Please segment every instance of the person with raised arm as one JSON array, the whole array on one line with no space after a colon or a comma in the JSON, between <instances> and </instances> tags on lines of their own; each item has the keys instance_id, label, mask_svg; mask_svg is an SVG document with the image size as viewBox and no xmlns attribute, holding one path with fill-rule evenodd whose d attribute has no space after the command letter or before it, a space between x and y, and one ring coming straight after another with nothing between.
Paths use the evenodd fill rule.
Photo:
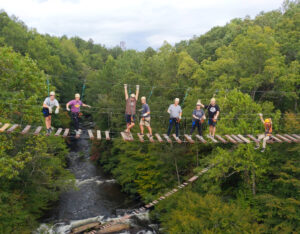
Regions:
<instances>
[{"instance_id":1,"label":"person with raised arm","mask_svg":"<svg viewBox=\"0 0 300 234\"><path fill-rule=\"evenodd\" d=\"M45 118L46 131L47 135L50 135L52 131L51 123L52 117L53 108L56 107L55 112L55 114L58 114L59 112L59 107L60 109L59 103L55 97L55 93L56 92L52 91L50 92L50 96L45 99L43 103L43 107L42 112Z\"/></svg>"},{"instance_id":2,"label":"person with raised arm","mask_svg":"<svg viewBox=\"0 0 300 234\"><path fill-rule=\"evenodd\" d=\"M260 147L259 141L263 140L262 148L261 152L264 152L265 150L267 141L271 139L272 135L272 119L270 118L263 119L263 114L261 113L257 114L259 115L260 119L263 124L265 129L265 133L258 136L258 143L257 141L255 149L259 149Z\"/></svg>"},{"instance_id":3,"label":"person with raised arm","mask_svg":"<svg viewBox=\"0 0 300 234\"><path fill-rule=\"evenodd\" d=\"M179 127L180 121L182 117L182 110L180 105L179 104L179 98L175 98L174 102L175 103L170 105L167 111L170 115L168 131L167 130L167 135L170 136L171 131L173 127L173 125L175 125L176 135L177 141L179 137Z\"/></svg>"},{"instance_id":4,"label":"person with raised arm","mask_svg":"<svg viewBox=\"0 0 300 234\"><path fill-rule=\"evenodd\" d=\"M217 121L218 117L220 113L220 109L218 105L216 103L216 99L214 98L212 98L209 105L201 106L208 110L208 116L209 132L209 136L213 137L215 136Z\"/></svg>"},{"instance_id":5,"label":"person with raised arm","mask_svg":"<svg viewBox=\"0 0 300 234\"><path fill-rule=\"evenodd\" d=\"M200 108L204 106L199 99L196 105L196 110L195 108L192 114L193 119L192 126L190 133L190 137L192 135L196 127L198 128L198 132L201 137L202 135L202 124L206 118L205 115L204 110Z\"/></svg>"},{"instance_id":6,"label":"person with raised arm","mask_svg":"<svg viewBox=\"0 0 300 234\"><path fill-rule=\"evenodd\" d=\"M71 117L73 121L75 129L76 136L81 134L81 129L79 129L79 118L80 108L81 106L91 108L91 106L84 104L80 99L80 94L76 93L78 94L75 94L75 99L70 101L66 104L66 107L67 111L71 111ZM71 105L71 110L70 108Z\"/></svg>"},{"instance_id":7,"label":"person with raised arm","mask_svg":"<svg viewBox=\"0 0 300 234\"><path fill-rule=\"evenodd\" d=\"M150 124L150 110L149 106L146 102L146 97L142 96L144 97L141 97L141 101L142 105L141 113L140 128L142 137L144 134L144 126L148 128L148 131L150 135L151 138L152 136L152 130Z\"/></svg>"},{"instance_id":8,"label":"person with raised arm","mask_svg":"<svg viewBox=\"0 0 300 234\"><path fill-rule=\"evenodd\" d=\"M136 85L136 94L132 93L129 98L128 94L127 85L128 84L124 84L125 97L126 103L125 118L127 127L125 131L126 133L130 133L130 131L135 125L136 106L139 94L139 85Z\"/></svg>"}]
</instances>

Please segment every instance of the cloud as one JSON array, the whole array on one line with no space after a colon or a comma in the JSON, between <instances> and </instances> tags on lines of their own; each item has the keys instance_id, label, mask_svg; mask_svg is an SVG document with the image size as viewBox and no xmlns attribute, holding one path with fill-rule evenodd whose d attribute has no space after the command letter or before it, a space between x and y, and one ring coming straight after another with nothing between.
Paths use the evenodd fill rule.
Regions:
<instances>
[{"instance_id":1,"label":"cloud","mask_svg":"<svg viewBox=\"0 0 300 234\"><path fill-rule=\"evenodd\" d=\"M94 42L104 44L109 47L117 45L121 41L125 41L128 48L138 49L140 50L150 46L157 48L166 40L172 44L181 40L190 38L194 35L199 35L204 33L212 27L219 25L224 25L232 19L237 17L242 18L249 14L252 18L261 11L266 11L277 9L281 6L282 0L243 0L212 0L208 1L198 0L126 0L111 0L107 1L99 0L1 0L0 9L4 9L8 14L17 16L29 26L35 28L41 33L48 33L52 35L60 36L65 35L70 36L79 36L85 39L92 38Z\"/></svg>"}]
</instances>

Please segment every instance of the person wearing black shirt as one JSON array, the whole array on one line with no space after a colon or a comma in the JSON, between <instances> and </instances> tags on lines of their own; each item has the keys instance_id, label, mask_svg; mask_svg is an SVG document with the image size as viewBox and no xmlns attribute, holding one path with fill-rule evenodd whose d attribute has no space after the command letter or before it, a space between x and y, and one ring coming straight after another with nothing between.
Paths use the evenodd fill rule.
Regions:
<instances>
[{"instance_id":1,"label":"person wearing black shirt","mask_svg":"<svg viewBox=\"0 0 300 234\"><path fill-rule=\"evenodd\" d=\"M204 108L208 110L208 114L209 134L210 136L214 137L216 129L217 121L218 115L219 117L220 110L219 106L216 103L216 102L215 98L212 98L209 105L205 105Z\"/></svg>"}]
</instances>

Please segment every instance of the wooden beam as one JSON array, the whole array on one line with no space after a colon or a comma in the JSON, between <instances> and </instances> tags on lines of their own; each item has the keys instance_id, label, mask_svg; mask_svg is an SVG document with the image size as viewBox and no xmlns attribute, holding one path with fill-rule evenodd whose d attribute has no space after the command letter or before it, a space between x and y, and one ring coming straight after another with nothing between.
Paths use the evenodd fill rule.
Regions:
<instances>
[{"instance_id":1,"label":"wooden beam","mask_svg":"<svg viewBox=\"0 0 300 234\"><path fill-rule=\"evenodd\" d=\"M6 123L0 128L0 132L4 132L10 125L11 124Z\"/></svg>"},{"instance_id":2,"label":"wooden beam","mask_svg":"<svg viewBox=\"0 0 300 234\"><path fill-rule=\"evenodd\" d=\"M296 134L292 134L292 136L298 139L299 140L300 140L300 136Z\"/></svg>"},{"instance_id":3,"label":"wooden beam","mask_svg":"<svg viewBox=\"0 0 300 234\"><path fill-rule=\"evenodd\" d=\"M91 129L88 129L88 134L90 139L93 140L94 140L94 136L93 133Z\"/></svg>"},{"instance_id":4,"label":"wooden beam","mask_svg":"<svg viewBox=\"0 0 300 234\"><path fill-rule=\"evenodd\" d=\"M248 144L251 143L249 139L245 138L243 135L239 134L237 136L246 143Z\"/></svg>"},{"instance_id":5,"label":"wooden beam","mask_svg":"<svg viewBox=\"0 0 300 234\"><path fill-rule=\"evenodd\" d=\"M133 141L134 140L133 137L131 133L121 132L121 135L124 141Z\"/></svg>"},{"instance_id":6,"label":"wooden beam","mask_svg":"<svg viewBox=\"0 0 300 234\"><path fill-rule=\"evenodd\" d=\"M68 135L70 130L68 129L70 128L66 128L63 134L63 136L65 139Z\"/></svg>"},{"instance_id":7,"label":"wooden beam","mask_svg":"<svg viewBox=\"0 0 300 234\"><path fill-rule=\"evenodd\" d=\"M7 133L12 133L15 129L19 127L19 125L18 124L14 124L12 127L7 130Z\"/></svg>"},{"instance_id":8,"label":"wooden beam","mask_svg":"<svg viewBox=\"0 0 300 234\"><path fill-rule=\"evenodd\" d=\"M61 128L59 128L55 134L54 136L60 136L61 133L63 129Z\"/></svg>"},{"instance_id":9,"label":"wooden beam","mask_svg":"<svg viewBox=\"0 0 300 234\"><path fill-rule=\"evenodd\" d=\"M206 144L207 142L203 137L197 134L196 137L200 142Z\"/></svg>"},{"instance_id":10,"label":"wooden beam","mask_svg":"<svg viewBox=\"0 0 300 234\"><path fill-rule=\"evenodd\" d=\"M85 224L85 225L74 228L73 228L71 233L74 234L78 234L88 230L92 228L100 227L100 223L98 222L93 223Z\"/></svg>"},{"instance_id":11,"label":"wooden beam","mask_svg":"<svg viewBox=\"0 0 300 234\"><path fill-rule=\"evenodd\" d=\"M179 137L177 139L176 134L172 134L173 137L177 143L181 144L182 142Z\"/></svg>"},{"instance_id":12,"label":"wooden beam","mask_svg":"<svg viewBox=\"0 0 300 234\"><path fill-rule=\"evenodd\" d=\"M163 141L161 137L157 132L155 135L157 139L161 144Z\"/></svg>"},{"instance_id":13,"label":"wooden beam","mask_svg":"<svg viewBox=\"0 0 300 234\"><path fill-rule=\"evenodd\" d=\"M99 130L96 131L97 135L97 140L101 140L101 131Z\"/></svg>"},{"instance_id":14,"label":"wooden beam","mask_svg":"<svg viewBox=\"0 0 300 234\"><path fill-rule=\"evenodd\" d=\"M273 135L272 134L271 139L273 139L277 142L280 143L284 142L275 136Z\"/></svg>"},{"instance_id":15,"label":"wooden beam","mask_svg":"<svg viewBox=\"0 0 300 234\"><path fill-rule=\"evenodd\" d=\"M225 136L231 143L235 144L239 143L233 139L230 135L225 135Z\"/></svg>"},{"instance_id":16,"label":"wooden beam","mask_svg":"<svg viewBox=\"0 0 300 234\"><path fill-rule=\"evenodd\" d=\"M187 181L192 182L193 182L198 179L199 176L194 176L192 177Z\"/></svg>"},{"instance_id":17,"label":"wooden beam","mask_svg":"<svg viewBox=\"0 0 300 234\"><path fill-rule=\"evenodd\" d=\"M31 128L31 125L27 125L22 131L21 134L23 135L28 133Z\"/></svg>"},{"instance_id":18,"label":"wooden beam","mask_svg":"<svg viewBox=\"0 0 300 234\"><path fill-rule=\"evenodd\" d=\"M172 141L167 134L163 134L163 137L166 139L168 143L172 143Z\"/></svg>"},{"instance_id":19,"label":"wooden beam","mask_svg":"<svg viewBox=\"0 0 300 234\"><path fill-rule=\"evenodd\" d=\"M144 140L144 136L139 133L137 133L138 137L141 143L142 142L143 144Z\"/></svg>"},{"instance_id":20,"label":"wooden beam","mask_svg":"<svg viewBox=\"0 0 300 234\"><path fill-rule=\"evenodd\" d=\"M231 134L231 137L239 143L244 143L242 140L235 135L233 134Z\"/></svg>"},{"instance_id":21,"label":"wooden beam","mask_svg":"<svg viewBox=\"0 0 300 234\"><path fill-rule=\"evenodd\" d=\"M292 141L283 136L279 134L276 134L277 137L286 142L291 143Z\"/></svg>"},{"instance_id":22,"label":"wooden beam","mask_svg":"<svg viewBox=\"0 0 300 234\"><path fill-rule=\"evenodd\" d=\"M184 134L185 139L190 143L193 144L196 142L191 138L192 137L187 134Z\"/></svg>"},{"instance_id":23,"label":"wooden beam","mask_svg":"<svg viewBox=\"0 0 300 234\"><path fill-rule=\"evenodd\" d=\"M248 134L247 136L256 143L259 143L258 139L253 136L253 135Z\"/></svg>"},{"instance_id":24,"label":"wooden beam","mask_svg":"<svg viewBox=\"0 0 300 234\"><path fill-rule=\"evenodd\" d=\"M223 143L228 143L226 140L219 135L215 135L216 138Z\"/></svg>"},{"instance_id":25,"label":"wooden beam","mask_svg":"<svg viewBox=\"0 0 300 234\"><path fill-rule=\"evenodd\" d=\"M149 133L147 134L146 134L148 138L151 143L154 143L155 141L152 135L151 137Z\"/></svg>"},{"instance_id":26,"label":"wooden beam","mask_svg":"<svg viewBox=\"0 0 300 234\"><path fill-rule=\"evenodd\" d=\"M34 134L35 135L39 135L40 131L42 130L42 126L38 126L35 131Z\"/></svg>"},{"instance_id":27,"label":"wooden beam","mask_svg":"<svg viewBox=\"0 0 300 234\"><path fill-rule=\"evenodd\" d=\"M110 140L109 131L105 131L106 140Z\"/></svg>"},{"instance_id":28,"label":"wooden beam","mask_svg":"<svg viewBox=\"0 0 300 234\"><path fill-rule=\"evenodd\" d=\"M300 141L298 139L291 136L287 134L284 134L285 137L293 141L294 142L298 143Z\"/></svg>"},{"instance_id":29,"label":"wooden beam","mask_svg":"<svg viewBox=\"0 0 300 234\"><path fill-rule=\"evenodd\" d=\"M215 138L209 135L205 136L212 141L214 143L220 143L215 139L213 139Z\"/></svg>"}]
</instances>

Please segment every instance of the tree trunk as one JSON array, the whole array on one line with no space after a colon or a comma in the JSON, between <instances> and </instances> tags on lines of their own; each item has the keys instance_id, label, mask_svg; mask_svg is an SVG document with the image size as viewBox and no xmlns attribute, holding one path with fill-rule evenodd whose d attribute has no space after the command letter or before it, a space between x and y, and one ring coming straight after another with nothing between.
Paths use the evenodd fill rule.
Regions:
<instances>
[{"instance_id":1,"label":"tree trunk","mask_svg":"<svg viewBox=\"0 0 300 234\"><path fill-rule=\"evenodd\" d=\"M256 193L256 181L255 183L256 178L255 173L255 169L253 169L252 172L252 192L255 197Z\"/></svg>"},{"instance_id":2,"label":"tree trunk","mask_svg":"<svg viewBox=\"0 0 300 234\"><path fill-rule=\"evenodd\" d=\"M178 185L180 185L180 179L178 170L177 161L176 157L175 156L174 160L176 171L178 181Z\"/></svg>"}]
</instances>

